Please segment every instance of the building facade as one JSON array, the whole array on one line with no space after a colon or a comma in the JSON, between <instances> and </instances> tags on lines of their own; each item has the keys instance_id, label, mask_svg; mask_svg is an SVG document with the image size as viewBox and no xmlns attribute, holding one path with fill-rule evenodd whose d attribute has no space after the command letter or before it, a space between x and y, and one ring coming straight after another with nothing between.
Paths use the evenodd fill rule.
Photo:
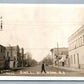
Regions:
<instances>
[{"instance_id":1,"label":"building facade","mask_svg":"<svg viewBox=\"0 0 84 84\"><path fill-rule=\"evenodd\" d=\"M6 48L6 57L8 58L9 62L9 67L11 68L18 67L18 62L20 61L17 61L21 59L19 59L20 57L19 46L9 46L7 47Z\"/></svg>"},{"instance_id":2,"label":"building facade","mask_svg":"<svg viewBox=\"0 0 84 84\"><path fill-rule=\"evenodd\" d=\"M66 59L68 56L68 48L53 48L52 50L51 48L52 57L53 65L55 66L56 65L60 65L64 66L65 63L67 59Z\"/></svg>"},{"instance_id":3,"label":"building facade","mask_svg":"<svg viewBox=\"0 0 84 84\"><path fill-rule=\"evenodd\" d=\"M19 61L20 61L19 64L22 68L24 65L24 49L22 47L20 50L20 54L18 62Z\"/></svg>"},{"instance_id":4,"label":"building facade","mask_svg":"<svg viewBox=\"0 0 84 84\"><path fill-rule=\"evenodd\" d=\"M0 69L4 69L5 67L5 54L6 48L4 46L0 45Z\"/></svg>"},{"instance_id":5,"label":"building facade","mask_svg":"<svg viewBox=\"0 0 84 84\"><path fill-rule=\"evenodd\" d=\"M69 53L70 63L70 67L78 68L81 69L79 68L84 68L84 24L82 27L78 29L75 33L70 36L68 40L69 46Z\"/></svg>"}]
</instances>

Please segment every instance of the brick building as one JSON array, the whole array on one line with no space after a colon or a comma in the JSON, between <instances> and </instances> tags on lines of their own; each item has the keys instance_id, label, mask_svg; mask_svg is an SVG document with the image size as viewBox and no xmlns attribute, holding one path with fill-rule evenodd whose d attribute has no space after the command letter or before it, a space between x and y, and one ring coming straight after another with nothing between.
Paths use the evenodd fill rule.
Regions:
<instances>
[{"instance_id":1,"label":"brick building","mask_svg":"<svg viewBox=\"0 0 84 84\"><path fill-rule=\"evenodd\" d=\"M10 46L6 47L6 57L9 58L10 62L9 60L9 66L10 68L17 67L18 67L19 62L20 58L20 51L19 46Z\"/></svg>"},{"instance_id":2,"label":"brick building","mask_svg":"<svg viewBox=\"0 0 84 84\"><path fill-rule=\"evenodd\" d=\"M0 69L4 69L5 67L5 54L6 48L4 46L0 45Z\"/></svg>"}]
</instances>

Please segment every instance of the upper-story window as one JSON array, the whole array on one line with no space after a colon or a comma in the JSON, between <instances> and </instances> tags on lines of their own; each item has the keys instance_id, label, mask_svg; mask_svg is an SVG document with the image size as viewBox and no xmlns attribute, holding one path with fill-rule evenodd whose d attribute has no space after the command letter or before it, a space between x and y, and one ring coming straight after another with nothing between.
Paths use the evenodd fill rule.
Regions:
<instances>
[{"instance_id":1,"label":"upper-story window","mask_svg":"<svg viewBox=\"0 0 84 84\"><path fill-rule=\"evenodd\" d=\"M74 49L76 49L76 39L74 42Z\"/></svg>"},{"instance_id":2,"label":"upper-story window","mask_svg":"<svg viewBox=\"0 0 84 84\"><path fill-rule=\"evenodd\" d=\"M80 37L80 46L82 46L82 37Z\"/></svg>"},{"instance_id":3,"label":"upper-story window","mask_svg":"<svg viewBox=\"0 0 84 84\"><path fill-rule=\"evenodd\" d=\"M4 47L2 52L5 53L5 49Z\"/></svg>"},{"instance_id":4,"label":"upper-story window","mask_svg":"<svg viewBox=\"0 0 84 84\"><path fill-rule=\"evenodd\" d=\"M83 46L84 44L84 34L83 36Z\"/></svg>"},{"instance_id":5,"label":"upper-story window","mask_svg":"<svg viewBox=\"0 0 84 84\"><path fill-rule=\"evenodd\" d=\"M79 46L79 40L77 38L75 41L75 48L78 48Z\"/></svg>"},{"instance_id":6,"label":"upper-story window","mask_svg":"<svg viewBox=\"0 0 84 84\"><path fill-rule=\"evenodd\" d=\"M2 48L1 47L1 52L3 52Z\"/></svg>"},{"instance_id":7,"label":"upper-story window","mask_svg":"<svg viewBox=\"0 0 84 84\"><path fill-rule=\"evenodd\" d=\"M77 39L76 42L76 48L80 47L79 46L79 39Z\"/></svg>"},{"instance_id":8,"label":"upper-story window","mask_svg":"<svg viewBox=\"0 0 84 84\"><path fill-rule=\"evenodd\" d=\"M3 59L5 59L5 56L3 56Z\"/></svg>"},{"instance_id":9,"label":"upper-story window","mask_svg":"<svg viewBox=\"0 0 84 84\"><path fill-rule=\"evenodd\" d=\"M81 41L79 37L79 48L81 45Z\"/></svg>"},{"instance_id":10,"label":"upper-story window","mask_svg":"<svg viewBox=\"0 0 84 84\"><path fill-rule=\"evenodd\" d=\"M73 59L71 54L71 64L73 64Z\"/></svg>"},{"instance_id":11,"label":"upper-story window","mask_svg":"<svg viewBox=\"0 0 84 84\"><path fill-rule=\"evenodd\" d=\"M74 55L74 65L76 61L75 58L75 53Z\"/></svg>"},{"instance_id":12,"label":"upper-story window","mask_svg":"<svg viewBox=\"0 0 84 84\"><path fill-rule=\"evenodd\" d=\"M78 38L69 45L69 50L71 50L75 49L84 45L84 35L82 35L82 36Z\"/></svg>"},{"instance_id":13,"label":"upper-story window","mask_svg":"<svg viewBox=\"0 0 84 84\"><path fill-rule=\"evenodd\" d=\"M7 57L9 57L9 52L7 52Z\"/></svg>"}]
</instances>

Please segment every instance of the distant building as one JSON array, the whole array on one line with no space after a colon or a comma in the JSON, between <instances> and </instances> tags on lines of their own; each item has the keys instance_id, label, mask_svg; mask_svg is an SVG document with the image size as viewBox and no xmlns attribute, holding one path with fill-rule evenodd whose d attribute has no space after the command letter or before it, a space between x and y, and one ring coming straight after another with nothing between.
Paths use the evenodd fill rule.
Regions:
<instances>
[{"instance_id":1,"label":"distant building","mask_svg":"<svg viewBox=\"0 0 84 84\"><path fill-rule=\"evenodd\" d=\"M4 69L5 67L5 54L6 48L4 46L0 45L0 69Z\"/></svg>"},{"instance_id":2,"label":"distant building","mask_svg":"<svg viewBox=\"0 0 84 84\"><path fill-rule=\"evenodd\" d=\"M55 66L56 65L60 65L60 64L64 66L64 65L67 60L66 58L68 58L68 48L53 48L52 50L51 48L52 57L53 65Z\"/></svg>"},{"instance_id":3,"label":"distant building","mask_svg":"<svg viewBox=\"0 0 84 84\"><path fill-rule=\"evenodd\" d=\"M84 68L84 25L80 28L74 33L70 36L68 40L69 46L69 53L70 63L70 67L79 68Z\"/></svg>"},{"instance_id":4,"label":"distant building","mask_svg":"<svg viewBox=\"0 0 84 84\"><path fill-rule=\"evenodd\" d=\"M32 60L32 54L29 52L28 52L24 54L24 60L27 60L24 62L25 66L31 66ZM26 62L26 63L25 64L25 62Z\"/></svg>"}]
</instances>

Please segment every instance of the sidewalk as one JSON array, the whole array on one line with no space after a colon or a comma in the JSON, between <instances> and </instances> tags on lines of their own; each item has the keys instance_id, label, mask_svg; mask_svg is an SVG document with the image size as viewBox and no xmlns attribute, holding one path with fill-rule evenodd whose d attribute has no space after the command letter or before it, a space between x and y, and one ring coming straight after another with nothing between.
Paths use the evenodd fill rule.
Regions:
<instances>
[{"instance_id":1,"label":"sidewalk","mask_svg":"<svg viewBox=\"0 0 84 84\"><path fill-rule=\"evenodd\" d=\"M20 70L26 68L24 67L13 67L15 68L11 68L9 69L13 71L14 70L15 71Z\"/></svg>"},{"instance_id":2,"label":"sidewalk","mask_svg":"<svg viewBox=\"0 0 84 84\"><path fill-rule=\"evenodd\" d=\"M5 69L1 70L0 73L0 74L3 73L8 72L17 71L23 69L25 67L14 67L16 68Z\"/></svg>"},{"instance_id":3,"label":"sidewalk","mask_svg":"<svg viewBox=\"0 0 84 84\"><path fill-rule=\"evenodd\" d=\"M84 69L71 68L72 67L64 66L65 67L61 66L57 67L59 66L52 66L54 67L65 70L78 72L83 73L84 73Z\"/></svg>"}]
</instances>

